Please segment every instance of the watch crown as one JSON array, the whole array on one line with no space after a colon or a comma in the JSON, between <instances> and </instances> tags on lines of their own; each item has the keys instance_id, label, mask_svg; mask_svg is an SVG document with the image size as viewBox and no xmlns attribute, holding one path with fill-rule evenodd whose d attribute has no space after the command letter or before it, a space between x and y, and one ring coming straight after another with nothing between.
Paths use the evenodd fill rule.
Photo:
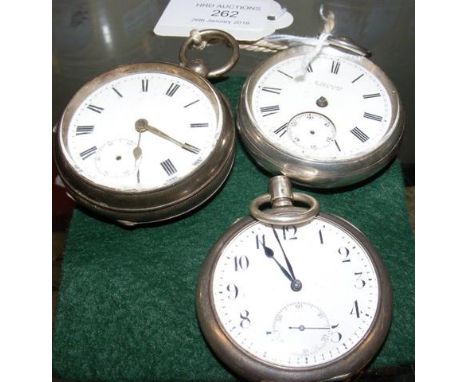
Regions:
<instances>
[{"instance_id":1,"label":"watch crown","mask_svg":"<svg viewBox=\"0 0 468 382\"><path fill-rule=\"evenodd\" d=\"M271 203L274 209L276 207L291 206L292 204L292 200L293 196L292 191L292 186L290 180L286 176L280 175L274 177L270 179L269 184L269 193L271 196Z\"/></svg>"}]
</instances>

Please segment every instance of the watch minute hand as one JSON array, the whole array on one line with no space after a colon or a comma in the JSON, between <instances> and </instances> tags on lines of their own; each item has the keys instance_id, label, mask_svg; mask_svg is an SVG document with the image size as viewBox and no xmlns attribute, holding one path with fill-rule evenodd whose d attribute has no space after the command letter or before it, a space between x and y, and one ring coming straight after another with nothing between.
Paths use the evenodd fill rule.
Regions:
<instances>
[{"instance_id":1,"label":"watch minute hand","mask_svg":"<svg viewBox=\"0 0 468 382\"><path fill-rule=\"evenodd\" d=\"M293 278L296 279L293 269L286 254L279 238L276 231L272 225L271 229L272 228L274 235L281 249L284 256L285 261L287 265L289 271Z\"/></svg>"},{"instance_id":2,"label":"watch minute hand","mask_svg":"<svg viewBox=\"0 0 468 382\"><path fill-rule=\"evenodd\" d=\"M186 150L195 154L198 154L200 151L200 149L194 146L187 143L183 143L177 140L165 133L159 129L148 124L147 120L141 119L136 121L136 128L138 132L148 131L160 137L169 141Z\"/></svg>"},{"instance_id":3,"label":"watch minute hand","mask_svg":"<svg viewBox=\"0 0 468 382\"><path fill-rule=\"evenodd\" d=\"M194 146L187 143L183 143L175 139L158 129L149 125L148 124L147 129L147 130L169 141L186 150L196 154L200 152L200 149Z\"/></svg>"}]
</instances>

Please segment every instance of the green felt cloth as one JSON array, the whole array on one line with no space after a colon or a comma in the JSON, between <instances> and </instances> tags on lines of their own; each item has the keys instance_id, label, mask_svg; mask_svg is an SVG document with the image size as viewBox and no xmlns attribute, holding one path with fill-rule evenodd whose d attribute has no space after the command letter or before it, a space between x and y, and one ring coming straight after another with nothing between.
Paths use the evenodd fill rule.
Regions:
<instances>
[{"instance_id":1,"label":"green felt cloth","mask_svg":"<svg viewBox=\"0 0 468 382\"><path fill-rule=\"evenodd\" d=\"M97 219L76 209L70 225L63 264L53 340L53 373L63 378L77 380L130 381L138 380L227 381L234 379L210 352L198 328L195 311L195 289L199 269L210 248L236 218L247 215L249 202L258 195L266 192L269 176L260 171L252 162L239 143L235 162L231 175L222 190L209 202L189 216L169 223L130 230ZM414 243L405 205L402 178L399 162L395 162L381 174L367 183L353 189L312 193L319 199L322 211L343 217L361 229L374 244L389 272L394 292L394 309L392 326L385 344L372 364L372 368L403 363L414 362ZM244 79L234 77L217 85L231 101L234 108Z\"/></svg>"}]
</instances>

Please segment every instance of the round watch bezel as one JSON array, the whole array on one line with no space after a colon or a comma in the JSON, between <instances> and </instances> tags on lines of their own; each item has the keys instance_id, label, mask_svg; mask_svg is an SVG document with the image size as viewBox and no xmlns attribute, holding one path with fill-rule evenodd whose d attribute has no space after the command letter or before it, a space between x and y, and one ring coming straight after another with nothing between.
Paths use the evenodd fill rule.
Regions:
<instances>
[{"instance_id":1,"label":"round watch bezel","mask_svg":"<svg viewBox=\"0 0 468 382\"><path fill-rule=\"evenodd\" d=\"M319 213L319 217L337 226L355 239L367 253L376 273L379 291L379 301L373 321L366 334L350 352L324 364L308 367L291 368L274 365L254 356L237 345L223 327L217 315L214 305L213 290L212 285L214 272L219 258L225 248L241 231L259 222L250 217L243 218L232 225L213 246L202 267L198 281L196 299L198 321L205 338L219 359L231 370L235 373L250 381L259 381L263 380L274 381L286 380L303 381L343 380L357 373L371 361L382 345L390 327L392 311L392 295L389 278L382 262L375 249L366 237L355 227L344 219L329 214ZM280 211L270 210L271 213L290 214L300 210L296 207L283 207Z\"/></svg>"},{"instance_id":2,"label":"round watch bezel","mask_svg":"<svg viewBox=\"0 0 468 382\"><path fill-rule=\"evenodd\" d=\"M71 196L86 207L100 214L128 225L165 220L175 217L195 208L206 200L223 184L229 173L233 163L235 139L232 114L226 101L206 79L185 68L166 63L147 63L121 66L97 76L79 89L67 106L55 132L54 153L58 171ZM215 146L211 152L198 167L182 178L171 184L145 191L125 190L117 190L94 182L79 174L73 166L67 150L64 146L65 135L76 110L89 95L107 83L126 76L141 73L159 73L178 77L193 84L207 96L215 112L220 133Z\"/></svg>"},{"instance_id":3,"label":"round watch bezel","mask_svg":"<svg viewBox=\"0 0 468 382\"><path fill-rule=\"evenodd\" d=\"M402 136L404 128L403 110L400 98L396 89L392 82L378 66L364 56L345 52L341 49L329 46L323 48L323 54L345 59L361 66L374 75L388 92L392 114L388 129L376 147L366 153L349 158L328 160L312 159L306 159L292 154L276 146L262 133L254 116L252 105L253 94L258 82L264 73L280 62L294 57L313 53L315 48L311 46L301 46L288 49L274 55L262 63L248 78L244 84L239 101L237 115L237 127L244 144L257 163L268 171L275 174L282 174L290 177L293 182L308 186L324 188L337 187L355 183L372 175L388 164L394 156Z\"/></svg>"}]
</instances>

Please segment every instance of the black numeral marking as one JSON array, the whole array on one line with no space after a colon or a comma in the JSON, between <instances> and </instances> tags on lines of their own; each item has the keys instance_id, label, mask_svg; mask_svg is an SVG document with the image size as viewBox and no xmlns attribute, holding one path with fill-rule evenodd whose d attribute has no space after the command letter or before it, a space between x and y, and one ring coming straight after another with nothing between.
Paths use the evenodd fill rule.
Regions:
<instances>
[{"instance_id":1,"label":"black numeral marking","mask_svg":"<svg viewBox=\"0 0 468 382\"><path fill-rule=\"evenodd\" d=\"M198 99L194 101L189 103L190 104L185 105L184 108L186 108L200 101L200 99Z\"/></svg>"},{"instance_id":2,"label":"black numeral marking","mask_svg":"<svg viewBox=\"0 0 468 382\"><path fill-rule=\"evenodd\" d=\"M112 87L112 89L118 96L122 98L123 96L116 88Z\"/></svg>"},{"instance_id":3,"label":"black numeral marking","mask_svg":"<svg viewBox=\"0 0 468 382\"><path fill-rule=\"evenodd\" d=\"M290 226L284 226L282 227L283 239L286 240L296 240L297 238L296 233L297 235L297 227L293 225L288 225Z\"/></svg>"},{"instance_id":4,"label":"black numeral marking","mask_svg":"<svg viewBox=\"0 0 468 382\"><path fill-rule=\"evenodd\" d=\"M234 284L232 283L227 285L226 289L229 293L228 298L232 300L236 299L238 295L238 287Z\"/></svg>"},{"instance_id":5,"label":"black numeral marking","mask_svg":"<svg viewBox=\"0 0 468 382\"><path fill-rule=\"evenodd\" d=\"M271 87L262 87L262 91L268 92L276 94L280 94L282 89L281 88Z\"/></svg>"},{"instance_id":6,"label":"black numeral marking","mask_svg":"<svg viewBox=\"0 0 468 382\"><path fill-rule=\"evenodd\" d=\"M277 113L280 109L279 105L275 105L273 106L269 106L261 107L260 110L264 117Z\"/></svg>"},{"instance_id":7,"label":"black numeral marking","mask_svg":"<svg viewBox=\"0 0 468 382\"><path fill-rule=\"evenodd\" d=\"M364 76L364 74L362 74L356 78L351 82L354 83Z\"/></svg>"},{"instance_id":8,"label":"black numeral marking","mask_svg":"<svg viewBox=\"0 0 468 382\"><path fill-rule=\"evenodd\" d=\"M357 276L356 281L354 285L357 289L362 289L366 285L366 281L363 279L362 278L362 272L354 272L354 275Z\"/></svg>"},{"instance_id":9,"label":"black numeral marking","mask_svg":"<svg viewBox=\"0 0 468 382\"><path fill-rule=\"evenodd\" d=\"M371 94L363 95L364 100L365 99L379 97L381 96L381 93L373 93L375 94Z\"/></svg>"},{"instance_id":10,"label":"black numeral marking","mask_svg":"<svg viewBox=\"0 0 468 382\"><path fill-rule=\"evenodd\" d=\"M384 117L380 116L365 112L363 116L365 118L366 118L377 121L381 122L383 118Z\"/></svg>"},{"instance_id":11,"label":"black numeral marking","mask_svg":"<svg viewBox=\"0 0 468 382\"><path fill-rule=\"evenodd\" d=\"M169 177L170 176L174 175L177 171L176 167L174 165L171 161L170 159L166 159L166 160L160 163L160 164Z\"/></svg>"},{"instance_id":12,"label":"black numeral marking","mask_svg":"<svg viewBox=\"0 0 468 382\"><path fill-rule=\"evenodd\" d=\"M256 236L256 248L259 249L263 249L263 248L265 245L265 235L263 234L260 238L258 234Z\"/></svg>"},{"instance_id":13,"label":"black numeral marking","mask_svg":"<svg viewBox=\"0 0 468 382\"><path fill-rule=\"evenodd\" d=\"M84 160L88 158L97 152L97 147L95 146L92 147L80 153L80 157Z\"/></svg>"},{"instance_id":14,"label":"black numeral marking","mask_svg":"<svg viewBox=\"0 0 468 382\"><path fill-rule=\"evenodd\" d=\"M242 256L238 256L240 257L235 256L234 261L234 267L236 272L240 270L244 270L248 269L249 265L249 260L247 256L243 255Z\"/></svg>"},{"instance_id":15,"label":"black numeral marking","mask_svg":"<svg viewBox=\"0 0 468 382\"><path fill-rule=\"evenodd\" d=\"M357 127L354 127L350 132L362 142L366 142L369 138L364 132Z\"/></svg>"},{"instance_id":16,"label":"black numeral marking","mask_svg":"<svg viewBox=\"0 0 468 382\"><path fill-rule=\"evenodd\" d=\"M242 329L246 329L250 326L251 322L249 318L249 311L245 310L239 314L241 319L240 325Z\"/></svg>"},{"instance_id":17,"label":"black numeral marking","mask_svg":"<svg viewBox=\"0 0 468 382\"><path fill-rule=\"evenodd\" d=\"M320 243L323 244L324 244L323 235L321 230L319 230L319 235Z\"/></svg>"},{"instance_id":18,"label":"black numeral marking","mask_svg":"<svg viewBox=\"0 0 468 382\"><path fill-rule=\"evenodd\" d=\"M310 63L309 63L306 68L307 72L313 72L312 64Z\"/></svg>"},{"instance_id":19,"label":"black numeral marking","mask_svg":"<svg viewBox=\"0 0 468 382\"><path fill-rule=\"evenodd\" d=\"M356 318L359 318L361 313L362 313L359 309L358 302L359 301L355 300L353 306L352 311L351 309L350 315L356 315Z\"/></svg>"},{"instance_id":20,"label":"black numeral marking","mask_svg":"<svg viewBox=\"0 0 468 382\"><path fill-rule=\"evenodd\" d=\"M149 83L148 79L142 79L142 90L143 92L147 92L148 90L148 81Z\"/></svg>"},{"instance_id":21,"label":"black numeral marking","mask_svg":"<svg viewBox=\"0 0 468 382\"><path fill-rule=\"evenodd\" d=\"M290 75L280 70L277 70L278 72L289 78L293 79L293 76Z\"/></svg>"},{"instance_id":22,"label":"black numeral marking","mask_svg":"<svg viewBox=\"0 0 468 382\"><path fill-rule=\"evenodd\" d=\"M344 263L347 262L351 262L351 258L350 260L349 257L350 252L348 248L344 247L340 247L338 250L338 253L345 258L341 261Z\"/></svg>"},{"instance_id":23,"label":"black numeral marking","mask_svg":"<svg viewBox=\"0 0 468 382\"><path fill-rule=\"evenodd\" d=\"M97 113L101 113L104 109L104 108L93 105L88 105L87 107L88 109L93 111Z\"/></svg>"},{"instance_id":24,"label":"black numeral marking","mask_svg":"<svg viewBox=\"0 0 468 382\"><path fill-rule=\"evenodd\" d=\"M94 128L94 126L90 125L86 125L88 126L77 126L76 131L76 135L81 135L90 134L93 132Z\"/></svg>"},{"instance_id":25,"label":"black numeral marking","mask_svg":"<svg viewBox=\"0 0 468 382\"><path fill-rule=\"evenodd\" d=\"M274 133L280 136L281 138L287 131L288 123L285 123L285 124L281 126L275 130L274 129Z\"/></svg>"},{"instance_id":26,"label":"black numeral marking","mask_svg":"<svg viewBox=\"0 0 468 382\"><path fill-rule=\"evenodd\" d=\"M340 332L336 331L337 332L332 332L330 339L332 342L337 343L342 339L342 334ZM332 330L336 329L339 325L340 324L335 324L337 325L332 325L331 328Z\"/></svg>"},{"instance_id":27,"label":"black numeral marking","mask_svg":"<svg viewBox=\"0 0 468 382\"><path fill-rule=\"evenodd\" d=\"M180 85L173 83L171 83L171 84L166 92L166 95L170 97L172 97L180 87Z\"/></svg>"},{"instance_id":28,"label":"black numeral marking","mask_svg":"<svg viewBox=\"0 0 468 382\"><path fill-rule=\"evenodd\" d=\"M190 126L192 128L204 128L208 127L209 124L207 123L191 123Z\"/></svg>"},{"instance_id":29,"label":"black numeral marking","mask_svg":"<svg viewBox=\"0 0 468 382\"><path fill-rule=\"evenodd\" d=\"M340 62L337 62L333 61L332 64L331 69L331 73L336 74L338 74L340 67Z\"/></svg>"}]
</instances>

